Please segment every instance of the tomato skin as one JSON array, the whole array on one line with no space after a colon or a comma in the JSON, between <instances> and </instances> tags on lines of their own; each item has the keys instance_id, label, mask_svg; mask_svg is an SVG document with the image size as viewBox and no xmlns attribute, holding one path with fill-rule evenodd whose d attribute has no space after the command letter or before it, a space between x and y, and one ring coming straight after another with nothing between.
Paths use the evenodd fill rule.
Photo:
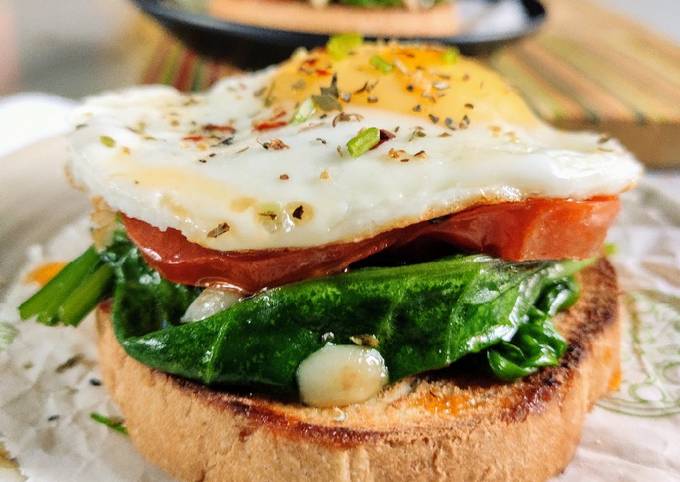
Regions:
<instances>
[{"instance_id":1,"label":"tomato skin","mask_svg":"<svg viewBox=\"0 0 680 482\"><path fill-rule=\"evenodd\" d=\"M164 232L142 221L124 216L123 219L130 239L137 245L147 262L165 278L176 283L202 286L221 285L237 288L247 293L253 293L265 288L277 286L298 280L340 272L350 264L377 253L393 244L384 234L355 243L330 244L321 249L281 249L223 252L212 250L190 242L177 230L170 228Z\"/></svg>"},{"instance_id":2,"label":"tomato skin","mask_svg":"<svg viewBox=\"0 0 680 482\"><path fill-rule=\"evenodd\" d=\"M465 249L482 252L511 261L572 259L582 259L597 255L604 241L609 227L615 219L620 209L620 203L617 197L603 197L582 201L541 199L533 199L521 202L492 204L473 207L451 216L432 231L432 235Z\"/></svg>"},{"instance_id":3,"label":"tomato skin","mask_svg":"<svg viewBox=\"0 0 680 482\"><path fill-rule=\"evenodd\" d=\"M429 239L440 240L466 250L485 253L511 261L554 259L578 259L590 257L598 254L607 232L619 210L618 197L601 197L584 201L540 199L476 206L437 220L422 222L402 228L391 230L357 242L331 244L317 247L223 252L210 249L188 241L179 231L172 228L162 231L140 220L123 216L123 220L130 238L139 248L148 263L161 273L163 277L177 283L204 286L220 284L231 286L249 293L299 280L340 272L351 264L389 248L391 251L408 250L411 242Z\"/></svg>"}]
</instances>

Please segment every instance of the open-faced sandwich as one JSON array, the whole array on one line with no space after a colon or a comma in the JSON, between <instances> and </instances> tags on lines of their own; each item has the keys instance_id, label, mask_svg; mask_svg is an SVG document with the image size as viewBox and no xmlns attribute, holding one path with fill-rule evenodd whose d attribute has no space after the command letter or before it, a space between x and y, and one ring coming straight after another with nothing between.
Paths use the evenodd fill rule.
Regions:
<instances>
[{"instance_id":1,"label":"open-faced sandwich","mask_svg":"<svg viewBox=\"0 0 680 482\"><path fill-rule=\"evenodd\" d=\"M207 9L210 14L229 21L254 26L292 31L320 33L326 34L353 31L363 32L368 35L376 37L443 37L455 35L459 30L459 21L454 2L446 0L254 0L208 0Z\"/></svg>"},{"instance_id":2,"label":"open-faced sandwich","mask_svg":"<svg viewBox=\"0 0 680 482\"><path fill-rule=\"evenodd\" d=\"M448 48L429 45L367 44L355 35L333 37L326 48L300 53L278 67L223 80L204 95L184 95L166 86L141 87L89 98L77 112L68 175L93 198L93 245L20 307L21 315L48 324L76 325L97 306L100 362L105 384L122 411L131 440L147 458L182 480L524 480L543 480L563 470L576 448L586 411L617 382L619 341L616 276L604 253L603 240L619 209L619 194L634 185L642 168L615 140L593 134L560 132L540 122L517 94L494 73Z\"/></svg>"}]
</instances>

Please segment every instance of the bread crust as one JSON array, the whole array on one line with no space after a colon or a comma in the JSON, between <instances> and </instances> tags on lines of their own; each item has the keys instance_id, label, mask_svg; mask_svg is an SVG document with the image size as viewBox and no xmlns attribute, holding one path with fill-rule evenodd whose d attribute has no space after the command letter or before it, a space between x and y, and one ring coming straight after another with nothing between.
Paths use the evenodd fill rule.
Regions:
<instances>
[{"instance_id":1,"label":"bread crust","mask_svg":"<svg viewBox=\"0 0 680 482\"><path fill-rule=\"evenodd\" d=\"M182 481L270 481L274 480L337 481L386 481L437 480L460 481L542 481L562 471L572 457L579 440L585 415L599 397L606 393L619 375L619 336L618 291L614 268L604 259L580 273L582 292L579 302L555 321L571 345L559 366L543 370L523 380L506 385L474 373L462 373L460 367L406 379L389 386L374 400L341 409L317 409L253 394L219 391L148 368L126 355L114 336L107 308L99 307L97 319L100 359L105 385L124 414L132 442L145 457Z\"/></svg>"},{"instance_id":2,"label":"bread crust","mask_svg":"<svg viewBox=\"0 0 680 482\"><path fill-rule=\"evenodd\" d=\"M445 2L429 9L413 11L405 8L392 7L388 8L366 8L335 4L330 4L320 8L313 7L309 2L302 0L211 0L208 7L210 14L228 21L259 27L325 34L359 32L372 37L408 37L431 38L455 35L459 28L454 4Z\"/></svg>"}]
</instances>

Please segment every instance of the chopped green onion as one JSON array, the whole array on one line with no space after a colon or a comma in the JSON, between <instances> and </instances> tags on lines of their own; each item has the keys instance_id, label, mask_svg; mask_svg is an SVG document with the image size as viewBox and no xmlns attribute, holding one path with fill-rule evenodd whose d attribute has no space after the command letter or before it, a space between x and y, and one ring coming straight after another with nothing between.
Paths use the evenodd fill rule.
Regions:
<instances>
[{"instance_id":1,"label":"chopped green onion","mask_svg":"<svg viewBox=\"0 0 680 482\"><path fill-rule=\"evenodd\" d=\"M57 312L66 299L76 290L86 276L96 268L101 262L100 258L93 246L62 269L59 273L34 295L18 307L21 318L25 320L36 315L39 322L49 325L55 325L58 321Z\"/></svg>"},{"instance_id":2,"label":"chopped green onion","mask_svg":"<svg viewBox=\"0 0 680 482\"><path fill-rule=\"evenodd\" d=\"M113 278L113 270L108 264L104 264L91 274L74 290L70 294L58 309L58 317L61 322L66 325L77 326L84 317L95 307L109 287Z\"/></svg>"},{"instance_id":3,"label":"chopped green onion","mask_svg":"<svg viewBox=\"0 0 680 482\"><path fill-rule=\"evenodd\" d=\"M384 73L388 73L392 71L393 67L394 66L381 57L377 55L373 55L370 60L371 65L380 71Z\"/></svg>"},{"instance_id":4,"label":"chopped green onion","mask_svg":"<svg viewBox=\"0 0 680 482\"><path fill-rule=\"evenodd\" d=\"M455 47L450 47L445 50L442 55L442 60L447 64L452 64L456 63L460 54L459 50Z\"/></svg>"},{"instance_id":5,"label":"chopped green onion","mask_svg":"<svg viewBox=\"0 0 680 482\"><path fill-rule=\"evenodd\" d=\"M614 243L605 243L603 246L603 252L605 256L612 256L618 253L618 246Z\"/></svg>"},{"instance_id":6,"label":"chopped green onion","mask_svg":"<svg viewBox=\"0 0 680 482\"><path fill-rule=\"evenodd\" d=\"M326 48L329 53L336 61L346 57L351 51L359 46L363 43L363 38L360 34L354 33L347 33L331 36L327 43Z\"/></svg>"},{"instance_id":7,"label":"chopped green onion","mask_svg":"<svg viewBox=\"0 0 680 482\"><path fill-rule=\"evenodd\" d=\"M375 146L380 142L380 129L372 127L360 131L357 135L348 141L346 145L349 153L353 157L358 157L360 156Z\"/></svg>"},{"instance_id":8,"label":"chopped green onion","mask_svg":"<svg viewBox=\"0 0 680 482\"><path fill-rule=\"evenodd\" d=\"M112 148L116 146L116 141L112 137L104 135L100 136L100 141L103 145L107 147Z\"/></svg>"},{"instance_id":9,"label":"chopped green onion","mask_svg":"<svg viewBox=\"0 0 680 482\"><path fill-rule=\"evenodd\" d=\"M122 421L120 420L107 417L96 412L91 412L90 417L91 419L125 435L129 435L127 429Z\"/></svg>"},{"instance_id":10,"label":"chopped green onion","mask_svg":"<svg viewBox=\"0 0 680 482\"><path fill-rule=\"evenodd\" d=\"M307 98L299 105L293 116L291 123L296 124L302 123L306 121L311 118L314 114L316 109L315 104L312 98Z\"/></svg>"}]
</instances>

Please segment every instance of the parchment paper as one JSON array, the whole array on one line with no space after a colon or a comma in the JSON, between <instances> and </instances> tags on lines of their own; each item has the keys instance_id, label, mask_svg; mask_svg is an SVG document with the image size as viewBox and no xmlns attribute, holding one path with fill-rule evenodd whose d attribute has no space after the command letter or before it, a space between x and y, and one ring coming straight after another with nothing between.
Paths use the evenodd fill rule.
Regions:
<instances>
[{"instance_id":1,"label":"parchment paper","mask_svg":"<svg viewBox=\"0 0 680 482\"><path fill-rule=\"evenodd\" d=\"M624 210L610 238L619 248L614 260L620 275L622 304L628 313L624 320L623 339L623 380L619 390L598 404L588 418L576 457L558 481L680 481L680 173L647 177L638 189L624 196ZM93 410L106 415L117 415L116 407L109 401L103 386L98 386L93 320L89 319L78 328L48 328L32 322L19 322L15 306L36 288L18 281L0 307L0 366L2 372L0 395L0 440L17 463L20 471L29 481L68 482L115 481L162 481L171 480L141 458L126 437L92 421L89 415ZM45 260L69 260L87 246L86 221L81 221L78 225L68 228L47 246L30 248L27 269ZM77 362L65 363L79 355Z\"/></svg>"}]
</instances>

